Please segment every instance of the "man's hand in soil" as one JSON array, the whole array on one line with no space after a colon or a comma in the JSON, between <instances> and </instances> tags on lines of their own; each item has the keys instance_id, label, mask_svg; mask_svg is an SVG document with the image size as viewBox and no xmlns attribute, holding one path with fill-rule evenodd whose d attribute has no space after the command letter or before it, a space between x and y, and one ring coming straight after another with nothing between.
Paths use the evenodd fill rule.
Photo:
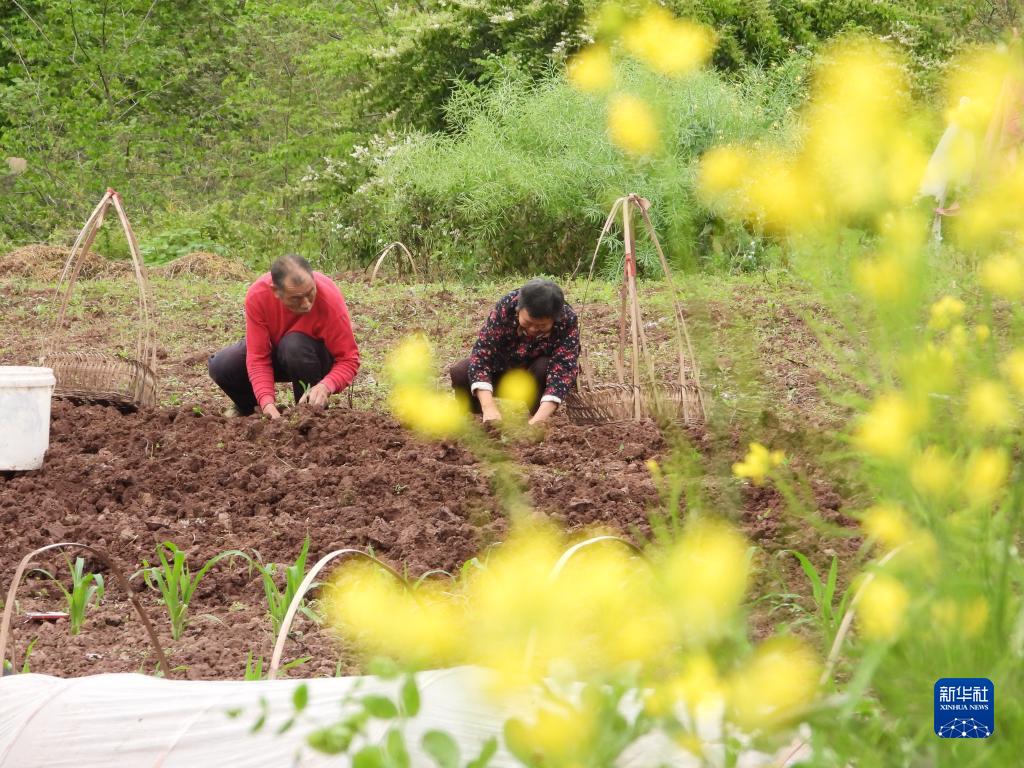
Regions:
<instances>
[{"instance_id":1,"label":"man's hand in soil","mask_svg":"<svg viewBox=\"0 0 1024 768\"><path fill-rule=\"evenodd\" d=\"M275 404L269 403L264 406L262 410L263 414L267 416L273 420L281 418L281 415Z\"/></svg>"},{"instance_id":2,"label":"man's hand in soil","mask_svg":"<svg viewBox=\"0 0 1024 768\"><path fill-rule=\"evenodd\" d=\"M306 390L299 401L300 405L306 403L318 408L326 407L330 394L326 386L321 383L319 383Z\"/></svg>"},{"instance_id":3,"label":"man's hand in soil","mask_svg":"<svg viewBox=\"0 0 1024 768\"><path fill-rule=\"evenodd\" d=\"M554 414L557 409L558 404L552 401L545 401L540 403L539 407L535 413L530 419L528 423L531 425L543 424Z\"/></svg>"},{"instance_id":4,"label":"man's hand in soil","mask_svg":"<svg viewBox=\"0 0 1024 768\"><path fill-rule=\"evenodd\" d=\"M482 415L482 422L488 422L499 421L503 418L494 400L492 391L481 389L476 392L481 407Z\"/></svg>"}]
</instances>

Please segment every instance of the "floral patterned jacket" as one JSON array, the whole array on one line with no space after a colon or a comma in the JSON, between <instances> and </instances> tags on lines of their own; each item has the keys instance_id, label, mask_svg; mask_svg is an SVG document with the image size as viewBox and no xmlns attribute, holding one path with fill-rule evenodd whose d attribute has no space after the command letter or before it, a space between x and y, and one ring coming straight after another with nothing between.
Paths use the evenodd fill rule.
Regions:
<instances>
[{"instance_id":1,"label":"floral patterned jacket","mask_svg":"<svg viewBox=\"0 0 1024 768\"><path fill-rule=\"evenodd\" d=\"M560 402L569 394L577 378L580 346L578 322L575 312L566 304L549 333L538 337L529 337L520 327L518 321L518 288L500 299L480 331L470 356L469 375L472 390L492 389L495 377L512 368L526 368L535 358L547 356L550 360L547 370L546 385L541 400Z\"/></svg>"}]
</instances>

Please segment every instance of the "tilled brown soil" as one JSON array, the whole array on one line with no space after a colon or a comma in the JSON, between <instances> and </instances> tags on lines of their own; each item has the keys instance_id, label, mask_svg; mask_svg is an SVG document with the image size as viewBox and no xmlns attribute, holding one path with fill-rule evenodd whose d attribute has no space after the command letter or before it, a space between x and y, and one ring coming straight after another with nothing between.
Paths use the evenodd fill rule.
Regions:
<instances>
[{"instance_id":1,"label":"tilled brown soil","mask_svg":"<svg viewBox=\"0 0 1024 768\"><path fill-rule=\"evenodd\" d=\"M193 571L224 549L256 550L265 562L293 562L307 533L311 540L310 562L340 547L372 548L381 558L415 576L436 568L452 572L504 536L507 523L489 483L490 469L457 443L423 443L382 413L337 407L324 412L298 411L275 423L258 417L227 419L187 407L123 414L112 408L54 403L50 448L42 470L0 477L0 567L5 587L19 559L33 548L58 541L77 541L105 549L129 573L155 558L157 543L170 540L187 553ZM664 443L652 424L582 428L560 422L542 442L511 443L507 449L520 464L535 508L573 530L596 525L642 536L648 529L648 511L658 496L643 462L664 452ZM195 678L236 678L242 675L247 654L269 658L273 640L260 578L240 559L216 564L197 590L186 635L172 642L165 609L139 577L133 580L179 675ZM19 664L28 642L37 637L29 659L32 671L68 676L111 671L153 671L156 665L141 625L109 576L108 593L99 608L91 611L80 636L69 636L65 623L15 621ZM310 620L299 617L285 657L312 656L296 675L327 674L352 668L335 643ZM19 609L60 610L64 598L43 579L28 578L19 591ZM47 552L38 561L47 571L66 574L63 555Z\"/></svg>"},{"instance_id":2,"label":"tilled brown soil","mask_svg":"<svg viewBox=\"0 0 1024 768\"><path fill-rule=\"evenodd\" d=\"M55 402L50 451L42 471L0 478L0 600L21 557L36 546L69 539L106 548L128 573L155 559L157 543L170 540L186 552L194 570L216 553L235 547L270 562L293 562L307 533L311 541L310 563L337 547L366 547L413 577L438 568L451 571L505 537L506 522L491 489L489 468L457 443L422 443L381 412L387 389L380 385L384 352L417 327L428 333L445 363L465 355L497 292L475 293L433 286L416 295L404 288L345 286L365 361L354 387L327 413L296 412L281 422L219 417L227 402L206 374L206 355L240 337L242 284L157 280L153 291L162 321L156 330L162 409L126 416L113 409ZM838 554L841 586L849 578L859 540L822 532L809 521L853 533L848 510L858 508L857 488L821 468L821 457L831 449L828 431L842 425L842 414L820 396L821 351L805 322L786 303L766 301L759 286L740 286L728 298L686 302L699 351L705 349L704 384L712 409L712 423L688 437L699 458L699 489L712 512L731 516L761 549L752 597L752 634L757 637L812 608L806 579L789 550L802 551L822 570ZM509 443L505 449L519 464L536 509L575 531L600 525L643 540L658 496L643 461L666 458L670 450L652 424L580 428L558 418L541 443ZM238 559L215 565L194 597L190 625L181 639L172 642L165 609L137 577L132 583L152 617L178 677L240 678L248 655L269 658L273 639L259 576ZM23 612L62 608L63 596L42 578L29 577L19 589L15 639L18 665L32 639L31 670L66 676L112 671L154 671L155 663L142 627L112 579L101 607L90 612L81 635L71 637L65 623L24 622ZM33 364L49 328L50 286L0 280L0 364ZM133 340L134 294L129 284L86 282L66 343L73 348L116 348ZM730 469L754 439L786 451L792 471L806 480L802 494L810 520L792 515L778 490L737 482ZM311 621L299 615L284 658L312 657L292 674L306 676L356 670L356 659ZM609 377L617 327L617 300L586 306L586 339L598 377ZM666 318L652 311L647 331L662 370L674 371L674 342ZM61 576L68 574L62 554L46 553L37 564Z\"/></svg>"}]
</instances>

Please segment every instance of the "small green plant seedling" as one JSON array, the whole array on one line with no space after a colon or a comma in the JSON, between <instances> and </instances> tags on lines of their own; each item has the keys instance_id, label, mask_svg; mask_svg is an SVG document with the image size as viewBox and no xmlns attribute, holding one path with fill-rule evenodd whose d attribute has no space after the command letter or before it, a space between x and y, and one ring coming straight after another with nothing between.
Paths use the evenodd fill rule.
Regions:
<instances>
[{"instance_id":1,"label":"small green plant seedling","mask_svg":"<svg viewBox=\"0 0 1024 768\"><path fill-rule=\"evenodd\" d=\"M247 653L246 666L244 674L244 680L249 681L259 681L265 679L264 664L263 656L254 657L251 651ZM311 660L312 656L302 656L284 663L280 668L280 673L285 673L292 669L299 667L307 663Z\"/></svg>"},{"instance_id":2,"label":"small green plant seedling","mask_svg":"<svg viewBox=\"0 0 1024 768\"><path fill-rule=\"evenodd\" d=\"M851 597L851 591L849 586L839 598L838 606L836 605L838 568L838 558L833 555L827 577L823 580L814 565L804 554L791 550L808 579L812 589L812 597L816 607L819 626L827 647L831 645Z\"/></svg>"},{"instance_id":3,"label":"small green plant seedling","mask_svg":"<svg viewBox=\"0 0 1024 768\"><path fill-rule=\"evenodd\" d=\"M272 563L264 564L258 553L254 565L260 574L274 633L279 633L287 611L307 571L307 563L310 541L307 535L296 561L288 566ZM302 613L315 622L319 622L319 617L303 602L299 609ZM283 588L279 587L275 578L280 569L284 571L285 578Z\"/></svg>"},{"instance_id":4,"label":"small green plant seedling","mask_svg":"<svg viewBox=\"0 0 1024 768\"><path fill-rule=\"evenodd\" d=\"M188 622L188 612L191 601L198 586L202 579L215 564L228 557L240 557L251 563L251 559L244 553L238 550L228 550L215 555L193 574L187 563L185 553L170 541L158 545L157 552L160 565L151 565L143 560L143 567L133 577L141 574L147 586L158 591L168 611L173 639L180 639Z\"/></svg>"},{"instance_id":5,"label":"small green plant seedling","mask_svg":"<svg viewBox=\"0 0 1024 768\"><path fill-rule=\"evenodd\" d=\"M72 635L79 634L83 625L87 611L92 604L98 605L104 594L105 588L103 575L85 571L85 559L77 556L73 566L68 560L68 565L71 576L71 586L70 590L64 586L62 582L43 569L33 569L33 571L42 574L55 583L64 595L69 619L69 630Z\"/></svg>"}]
</instances>

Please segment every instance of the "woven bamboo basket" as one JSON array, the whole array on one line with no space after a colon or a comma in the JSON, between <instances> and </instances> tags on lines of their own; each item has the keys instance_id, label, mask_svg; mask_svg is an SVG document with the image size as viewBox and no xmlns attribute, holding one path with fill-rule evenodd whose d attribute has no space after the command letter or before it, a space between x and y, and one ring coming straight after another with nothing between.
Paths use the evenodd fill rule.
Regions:
<instances>
[{"instance_id":1,"label":"woven bamboo basket","mask_svg":"<svg viewBox=\"0 0 1024 768\"><path fill-rule=\"evenodd\" d=\"M152 337L153 330L149 308L148 286L137 240L126 215L119 194L109 188L81 231L73 246L60 278L54 299L57 310L51 332L45 343L41 364L52 369L56 380L54 395L78 402L105 403L128 409L155 405L157 397L156 352ZM110 207L114 209L127 239L139 294L135 358L100 350L71 350L66 338L67 312L79 274L98 231Z\"/></svg>"},{"instance_id":2,"label":"woven bamboo basket","mask_svg":"<svg viewBox=\"0 0 1024 768\"><path fill-rule=\"evenodd\" d=\"M619 318L619 334L615 360L617 381L612 383L596 383L590 366L587 346L583 346L580 359L581 375L578 379L577 390L565 399L567 419L576 424L616 423L653 417L667 418L686 425L702 424L706 421L707 409L697 364L685 319L664 253L648 213L649 202L634 193L616 200L607 218L591 260L587 286L592 282L597 257L604 239L610 231L617 214L621 214L625 249L624 269ZM635 241L632 221L633 209L640 213L651 241L658 255L663 274L671 289L679 371L678 383L666 383L657 375L649 349L636 287ZM632 348L630 383L626 381L626 343L627 325Z\"/></svg>"}]
</instances>

